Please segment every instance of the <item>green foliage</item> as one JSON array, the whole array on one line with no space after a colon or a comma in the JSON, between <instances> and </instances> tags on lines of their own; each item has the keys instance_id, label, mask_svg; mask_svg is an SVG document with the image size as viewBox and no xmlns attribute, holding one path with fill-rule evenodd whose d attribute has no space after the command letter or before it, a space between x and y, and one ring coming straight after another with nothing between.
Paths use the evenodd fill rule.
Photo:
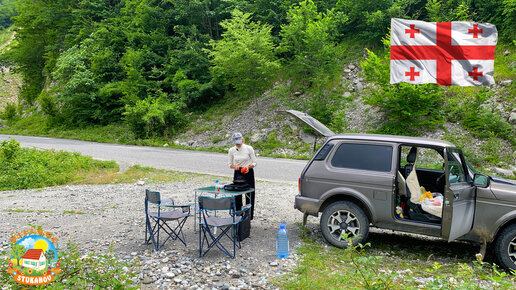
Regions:
<instances>
[{"instance_id":1,"label":"green foliage","mask_svg":"<svg viewBox=\"0 0 516 290\"><path fill-rule=\"evenodd\" d=\"M329 94L321 93L311 97L307 104L307 111L309 115L315 118L335 132L341 132L346 125L344 120L345 116L345 101L347 100L342 100L341 96L337 94L333 93Z\"/></svg>"},{"instance_id":2,"label":"green foliage","mask_svg":"<svg viewBox=\"0 0 516 290\"><path fill-rule=\"evenodd\" d=\"M367 0L363 1L345 0L338 0L335 6L335 10L343 14L348 18L347 22L339 27L339 34L352 36L362 43L371 43L378 42L388 32L387 30L390 26L390 19L394 17L407 17L415 19L419 19L422 9L421 4L425 1L417 0L403 0L399 1L381 0Z\"/></svg>"},{"instance_id":3,"label":"green foliage","mask_svg":"<svg viewBox=\"0 0 516 290\"><path fill-rule=\"evenodd\" d=\"M235 88L237 92L245 97L255 97L261 94L265 89L269 88L279 68L279 64L276 60L273 52L274 48L273 40L271 34L271 26L251 21L249 13L244 13L235 9L232 13L232 18L221 22L221 26L225 29L221 39L217 41L210 41L212 49L209 53L213 61L214 65L212 69L214 75L225 83Z\"/></svg>"},{"instance_id":4,"label":"green foliage","mask_svg":"<svg viewBox=\"0 0 516 290\"><path fill-rule=\"evenodd\" d=\"M163 136L165 134L174 134L177 127L180 128L185 124L185 117L181 111L184 107L184 104L180 102L170 102L164 94L163 96L157 99L149 98L139 101L138 100L134 106L126 106L126 110L124 114L134 134L140 138L147 138L159 136Z\"/></svg>"},{"instance_id":5,"label":"green foliage","mask_svg":"<svg viewBox=\"0 0 516 290\"><path fill-rule=\"evenodd\" d=\"M16 0L0 0L0 30L3 28L7 28L12 25L12 21L11 18L12 17L16 15L15 6L14 4Z\"/></svg>"},{"instance_id":6,"label":"green foliage","mask_svg":"<svg viewBox=\"0 0 516 290\"><path fill-rule=\"evenodd\" d=\"M372 238L375 242L340 249L333 247L329 247L318 237L313 236L307 228L301 227L302 245L296 249L301 259L293 271L274 281L276 285L283 289L443 289L476 289L480 284L485 288L493 287L503 289L512 289L515 280L514 276L499 270L496 266L480 261L465 260L457 257L458 247L464 248L464 244L456 245L452 252L448 243L432 246L436 241L413 239L405 235L397 235L391 238L384 233ZM421 250L431 246L431 251ZM349 239L348 244L354 242Z\"/></svg>"},{"instance_id":7,"label":"green foliage","mask_svg":"<svg viewBox=\"0 0 516 290\"><path fill-rule=\"evenodd\" d=\"M306 0L290 8L287 14L288 24L282 26L280 34L282 38L279 49L280 52L285 54L292 76L304 81L316 82L322 82L332 79L341 67L338 61L339 55L336 44L332 38L333 30L334 15L331 10L324 13L317 12L317 6L310 0Z\"/></svg>"},{"instance_id":8,"label":"green foliage","mask_svg":"<svg viewBox=\"0 0 516 290\"><path fill-rule=\"evenodd\" d=\"M35 1L31 0L0 0L0 27L8 26L13 15L15 38L9 48L3 47L0 56L0 65L11 67L22 75L23 85L19 93L20 109L16 113L10 108L10 126L18 122L34 127L40 126L18 117L40 109L45 116L44 130L81 128L120 123L129 124L141 136L168 136L180 130L184 122L151 109L153 103L174 104L168 111L185 115L208 110L213 104L236 94L255 98L272 87L272 82L278 79L291 79L293 89L320 96L338 86L343 63L362 57L362 43L378 46L381 37L387 33L392 17L437 21L468 20L497 24L501 43L508 45L516 39L516 4L514 0L368 0L294 1L290 0L216 1L80 0ZM382 72L387 63L381 58L375 59L370 53L368 66L364 66L365 73L374 77L383 86L388 75ZM427 111L418 108L408 119L429 121L429 127L439 123L438 111ZM324 104L309 103L306 107L327 120L336 103L332 101ZM497 78L512 78L514 70L504 63L503 69L495 69ZM418 92L396 86L386 89L391 96L400 92L409 96ZM332 128L343 128L342 118L332 118ZM130 115L147 116L147 121L138 121ZM425 87L425 94L432 94L432 87ZM511 63L512 52L503 62ZM394 118L407 118L394 112ZM496 61L500 62L500 53L498 48ZM432 104L423 98L423 106ZM397 131L383 127L384 132ZM159 142L155 139L137 142ZM7 39L11 34L6 33L1 36ZM514 84L508 93L514 94ZM345 111L340 109L338 114L344 115Z\"/></svg>"},{"instance_id":9,"label":"green foliage","mask_svg":"<svg viewBox=\"0 0 516 290\"><path fill-rule=\"evenodd\" d=\"M368 80L381 84L380 88L373 90L372 95L366 98L366 103L372 105L377 106L381 112L385 114L387 120L383 121L377 132L389 134L417 136L424 130L435 129L438 125L443 123L444 119L442 107L443 101L442 89L437 85L433 84L415 85L404 83L389 85L389 54L386 54L383 58L379 57L372 51L368 51L369 55L367 59L361 65Z\"/></svg>"},{"instance_id":10,"label":"green foliage","mask_svg":"<svg viewBox=\"0 0 516 290\"><path fill-rule=\"evenodd\" d=\"M86 172L118 167L115 162L96 161L89 157L84 157L77 153L45 151L39 151L35 149L31 149L21 148L17 141L11 139L2 142L0 145L0 165L2 169L0 173L0 191L5 190L23 189L59 185L67 183L81 179Z\"/></svg>"},{"instance_id":11,"label":"green foliage","mask_svg":"<svg viewBox=\"0 0 516 290\"><path fill-rule=\"evenodd\" d=\"M8 103L5 107L3 111L3 112L0 113L0 118L4 119L9 123L7 124L11 124L19 119L18 108L18 107L16 104L12 103Z\"/></svg>"},{"instance_id":12,"label":"green foliage","mask_svg":"<svg viewBox=\"0 0 516 290\"><path fill-rule=\"evenodd\" d=\"M470 11L470 5L464 0L450 0L445 1L439 0L429 0L425 7L428 13L428 20L437 22L460 21L466 21L471 20L472 14Z\"/></svg>"},{"instance_id":13,"label":"green foliage","mask_svg":"<svg viewBox=\"0 0 516 290\"><path fill-rule=\"evenodd\" d=\"M484 89L479 92L472 93L474 95L460 94L458 95L459 102L453 102L453 106L449 106L450 113L448 118L451 120L460 122L464 127L472 132L476 137L485 138L497 137L508 141L514 146L516 146L516 129L510 124L500 115L495 113L484 104L490 98L491 94Z\"/></svg>"},{"instance_id":14,"label":"green foliage","mask_svg":"<svg viewBox=\"0 0 516 290\"><path fill-rule=\"evenodd\" d=\"M502 35L506 37L504 38L507 40L516 40L516 26L513 24L516 23L516 1L512 0L504 0L503 3L503 10L501 19L498 19L498 21L502 21L503 18Z\"/></svg>"}]
</instances>

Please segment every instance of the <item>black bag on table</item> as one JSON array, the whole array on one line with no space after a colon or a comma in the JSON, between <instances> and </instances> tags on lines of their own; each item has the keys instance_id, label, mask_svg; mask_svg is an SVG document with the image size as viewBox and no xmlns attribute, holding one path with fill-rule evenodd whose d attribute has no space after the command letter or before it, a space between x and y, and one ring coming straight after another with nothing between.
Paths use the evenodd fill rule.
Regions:
<instances>
[{"instance_id":1,"label":"black bag on table","mask_svg":"<svg viewBox=\"0 0 516 290\"><path fill-rule=\"evenodd\" d=\"M233 183L232 184L228 184L224 186L224 190L233 191L244 191L250 189L250 185L247 182L244 176L237 176L233 181Z\"/></svg>"},{"instance_id":2,"label":"black bag on table","mask_svg":"<svg viewBox=\"0 0 516 290\"><path fill-rule=\"evenodd\" d=\"M250 188L249 184L245 183L246 184L237 184L233 183L231 184L227 184L224 186L224 190L231 191L242 191L250 189Z\"/></svg>"}]
</instances>

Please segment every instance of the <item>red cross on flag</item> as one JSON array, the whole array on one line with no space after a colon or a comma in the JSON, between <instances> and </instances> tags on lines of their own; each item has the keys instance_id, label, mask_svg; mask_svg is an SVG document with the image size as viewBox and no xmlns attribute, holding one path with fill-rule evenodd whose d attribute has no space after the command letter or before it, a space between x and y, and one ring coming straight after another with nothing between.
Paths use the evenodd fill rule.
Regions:
<instances>
[{"instance_id":1,"label":"red cross on flag","mask_svg":"<svg viewBox=\"0 0 516 290\"><path fill-rule=\"evenodd\" d=\"M391 58L390 83L408 82L413 84L432 83L448 86L450 85L469 86L494 84L494 55L498 32L495 26L488 23L479 23L463 21L438 23L392 18L391 23Z\"/></svg>"}]
</instances>

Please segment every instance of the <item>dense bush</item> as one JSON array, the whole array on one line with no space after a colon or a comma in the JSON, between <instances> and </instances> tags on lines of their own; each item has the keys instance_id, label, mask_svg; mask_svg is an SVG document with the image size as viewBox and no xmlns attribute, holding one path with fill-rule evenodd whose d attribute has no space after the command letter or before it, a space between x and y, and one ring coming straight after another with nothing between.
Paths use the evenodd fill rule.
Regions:
<instances>
[{"instance_id":1,"label":"dense bush","mask_svg":"<svg viewBox=\"0 0 516 290\"><path fill-rule=\"evenodd\" d=\"M21 148L19 144L16 140L10 139L0 143L0 169L0 191L18 189L35 188L65 184L81 178L81 175L91 171L117 167L115 162L98 161L88 157L82 156L77 153L46 151L41 151L34 149Z\"/></svg>"},{"instance_id":2,"label":"dense bush","mask_svg":"<svg viewBox=\"0 0 516 290\"><path fill-rule=\"evenodd\" d=\"M184 107L183 102L171 102L164 96L157 99L149 98L139 101L138 100L134 106L126 106L125 116L134 134L139 138L146 138L159 137L174 134L176 129L185 124L186 119L184 115L181 111Z\"/></svg>"},{"instance_id":3,"label":"dense bush","mask_svg":"<svg viewBox=\"0 0 516 290\"><path fill-rule=\"evenodd\" d=\"M485 105L491 94L484 90L480 92L474 93L473 95L459 94L460 102L453 102L453 106L449 106L449 119L460 123L478 137L485 138L497 137L508 141L514 146L516 146L516 129L510 124L499 114L494 113L493 110Z\"/></svg>"},{"instance_id":4,"label":"dense bush","mask_svg":"<svg viewBox=\"0 0 516 290\"><path fill-rule=\"evenodd\" d=\"M9 124L14 122L18 120L19 119L18 108L16 104L12 103L8 103L4 109L0 114L0 118L5 119L8 123Z\"/></svg>"},{"instance_id":5,"label":"dense bush","mask_svg":"<svg viewBox=\"0 0 516 290\"><path fill-rule=\"evenodd\" d=\"M381 133L418 136L423 130L433 129L444 121L443 110L443 97L442 90L438 85L434 84L414 85L405 83L401 83L393 85L389 85L389 53L383 57L379 57L373 52L369 50L369 56L361 65L368 80L376 83L381 86L373 90L371 96L366 98L366 103L377 106L380 112L384 113L387 119L382 121L380 126L376 132ZM384 40L385 44L390 41Z\"/></svg>"}]
</instances>

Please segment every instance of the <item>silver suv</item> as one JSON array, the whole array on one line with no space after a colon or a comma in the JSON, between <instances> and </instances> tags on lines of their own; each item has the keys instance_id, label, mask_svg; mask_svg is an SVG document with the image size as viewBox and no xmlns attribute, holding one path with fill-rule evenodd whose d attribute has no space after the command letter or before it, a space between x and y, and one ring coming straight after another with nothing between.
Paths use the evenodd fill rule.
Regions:
<instances>
[{"instance_id":1,"label":"silver suv","mask_svg":"<svg viewBox=\"0 0 516 290\"><path fill-rule=\"evenodd\" d=\"M289 113L301 119L312 128L328 138L305 167L299 180L299 194L295 199L295 208L304 213L304 223L308 214L317 217L321 212L320 227L324 238L331 244L338 247L347 247L346 237L353 238L355 244L364 243L371 227L428 235L449 240L468 240L485 244L492 243L497 259L504 268L516 269L516 182L482 174L476 171L469 165L460 149L445 141L410 137L366 134L350 134L334 135L329 129L306 114L290 110Z\"/></svg>"}]
</instances>

